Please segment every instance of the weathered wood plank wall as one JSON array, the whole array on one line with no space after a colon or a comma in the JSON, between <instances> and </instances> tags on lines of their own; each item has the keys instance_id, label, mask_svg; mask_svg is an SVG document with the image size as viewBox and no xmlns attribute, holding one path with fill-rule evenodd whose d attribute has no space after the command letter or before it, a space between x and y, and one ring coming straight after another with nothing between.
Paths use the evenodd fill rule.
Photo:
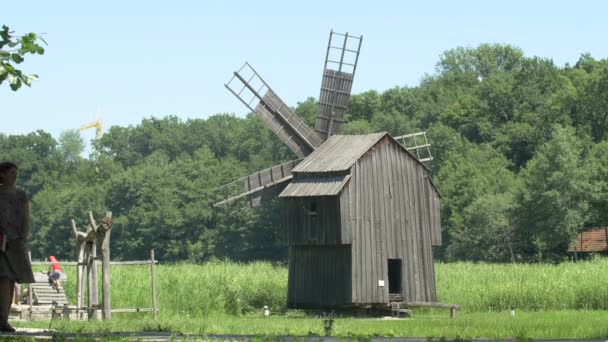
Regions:
<instances>
[{"instance_id":1,"label":"weathered wood plank wall","mask_svg":"<svg viewBox=\"0 0 608 342\"><path fill-rule=\"evenodd\" d=\"M289 245L299 245L303 244L318 245L339 245L341 242L339 203L337 196L321 196L319 197L300 197L286 198L284 201L284 226L287 227L287 240ZM313 215L310 211L311 205L313 201L316 208L316 214Z\"/></svg>"},{"instance_id":2,"label":"weathered wood plank wall","mask_svg":"<svg viewBox=\"0 0 608 342\"><path fill-rule=\"evenodd\" d=\"M352 299L355 304L378 303L388 303L388 259L402 259L402 280L401 288L406 301L436 301L435 278L431 242L433 234L434 222L438 222L438 202L430 201L426 177L426 170L411 156L385 138L359 159L351 169L351 180L341 195L341 207L351 209L342 211L343 241L352 243L353 285ZM384 281L384 286L379 286L379 281Z\"/></svg>"},{"instance_id":3,"label":"weathered wood plank wall","mask_svg":"<svg viewBox=\"0 0 608 342\"><path fill-rule=\"evenodd\" d=\"M351 291L351 251L350 246L344 245L323 246L319 245L298 245L289 247L289 263L288 308L318 308L344 305L350 303Z\"/></svg>"}]
</instances>

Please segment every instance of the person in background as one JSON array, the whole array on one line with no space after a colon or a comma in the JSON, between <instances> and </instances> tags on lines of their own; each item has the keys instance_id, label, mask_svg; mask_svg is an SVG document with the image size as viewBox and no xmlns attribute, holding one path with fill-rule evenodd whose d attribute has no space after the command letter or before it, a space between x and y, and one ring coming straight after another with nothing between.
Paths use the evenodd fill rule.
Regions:
<instances>
[{"instance_id":1,"label":"person in background","mask_svg":"<svg viewBox=\"0 0 608 342\"><path fill-rule=\"evenodd\" d=\"M60 290L60 286L59 281L61 278L61 268L57 259L53 256L49 256L48 259L51 263L51 264L48 271L49 280L57 291L58 293Z\"/></svg>"},{"instance_id":2,"label":"person in background","mask_svg":"<svg viewBox=\"0 0 608 342\"><path fill-rule=\"evenodd\" d=\"M17 166L11 162L0 162L0 239L2 243L0 250L0 332L15 332L14 328L9 325L8 320L14 292L15 283L31 283L35 282L28 254L27 241L29 230L29 202L26 193L22 190L16 188Z\"/></svg>"}]
</instances>

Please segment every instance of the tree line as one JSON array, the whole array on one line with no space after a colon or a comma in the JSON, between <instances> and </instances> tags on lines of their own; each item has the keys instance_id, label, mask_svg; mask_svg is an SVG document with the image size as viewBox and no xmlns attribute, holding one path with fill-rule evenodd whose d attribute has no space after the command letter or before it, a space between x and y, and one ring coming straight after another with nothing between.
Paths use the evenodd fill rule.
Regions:
<instances>
[{"instance_id":1,"label":"tree line","mask_svg":"<svg viewBox=\"0 0 608 342\"><path fill-rule=\"evenodd\" d=\"M465 260L503 262L558 261L567 258L567 246L581 230L608 223L608 61L583 53L574 65L556 66L550 59L525 56L521 49L503 44L483 44L474 48L454 48L441 54L434 73L426 75L417 87L397 87L381 92L372 90L351 96L344 134L359 134L386 131L395 135L427 130L434 159L428 164L442 196L441 206L443 245L435 251L441 261ZM108 209L113 212L112 258L125 260L145 258L152 247L162 260L198 262L215 258L245 261L262 259L285 262L287 249L283 238L280 200L251 210L238 207L218 209L211 206L218 198L217 187L231 180L295 157L253 113L243 118L224 113L201 119L182 120L174 116L155 113L132 127L113 126L94 142L90 158L80 157L85 146L78 130L66 130L56 139L42 130L23 135L0 135L0 159L16 161L20 168L18 183L29 192L32 203L31 250L36 259L52 254L65 259L74 259L74 247L68 222L73 218L83 227L87 209L101 216ZM313 127L319 102L310 97L297 104L294 110Z\"/></svg>"}]
</instances>

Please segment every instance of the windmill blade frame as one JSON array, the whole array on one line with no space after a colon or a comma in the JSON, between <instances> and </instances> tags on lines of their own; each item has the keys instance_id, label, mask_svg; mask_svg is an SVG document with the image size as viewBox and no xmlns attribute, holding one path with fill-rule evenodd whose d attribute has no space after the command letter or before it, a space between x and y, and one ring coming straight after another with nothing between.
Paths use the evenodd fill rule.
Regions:
<instances>
[{"instance_id":1,"label":"windmill blade frame","mask_svg":"<svg viewBox=\"0 0 608 342\"><path fill-rule=\"evenodd\" d=\"M316 118L315 127L315 132L324 140L335 134L340 134L343 130L345 112L347 111L354 77L359 58L359 55L363 36L358 37L347 34L337 33L332 30L330 33L326 55L319 99L319 110ZM336 45L335 38L340 36L343 40L341 45ZM349 39L356 44L356 49L349 46Z\"/></svg>"},{"instance_id":2,"label":"windmill blade frame","mask_svg":"<svg viewBox=\"0 0 608 342\"><path fill-rule=\"evenodd\" d=\"M226 88L237 97L240 101L265 122L268 126L298 157L302 158L311 153L314 149L320 145L322 141L316 133L296 114L292 111L262 78L249 63L246 62L241 68L233 73L233 77L225 84ZM257 103L254 107L255 100Z\"/></svg>"},{"instance_id":3,"label":"windmill blade frame","mask_svg":"<svg viewBox=\"0 0 608 342\"><path fill-rule=\"evenodd\" d=\"M429 162L433 160L433 157L430 150L431 145L428 141L426 131L419 132L401 135L394 138L409 151L416 154L415 155L417 159L422 162Z\"/></svg>"},{"instance_id":4,"label":"windmill blade frame","mask_svg":"<svg viewBox=\"0 0 608 342\"><path fill-rule=\"evenodd\" d=\"M254 207L258 205L264 197L264 193L268 194L281 191L293 177L292 171L304 158L293 160L265 169L261 170L240 178L214 189L214 192L222 193L222 200L214 204L215 207L220 207L244 198L247 198L247 206Z\"/></svg>"}]
</instances>

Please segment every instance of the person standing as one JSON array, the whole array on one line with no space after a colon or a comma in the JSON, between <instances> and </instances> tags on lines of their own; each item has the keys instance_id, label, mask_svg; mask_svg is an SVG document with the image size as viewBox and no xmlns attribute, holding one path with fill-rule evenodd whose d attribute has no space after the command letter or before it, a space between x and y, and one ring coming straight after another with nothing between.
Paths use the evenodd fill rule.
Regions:
<instances>
[{"instance_id":1,"label":"person standing","mask_svg":"<svg viewBox=\"0 0 608 342\"><path fill-rule=\"evenodd\" d=\"M8 320L15 283L31 283L35 282L28 254L27 241L29 230L29 202L26 193L22 190L16 188L17 166L11 162L0 162L0 238L5 242L0 245L0 259L0 332L15 332L14 328L9 325Z\"/></svg>"}]
</instances>

